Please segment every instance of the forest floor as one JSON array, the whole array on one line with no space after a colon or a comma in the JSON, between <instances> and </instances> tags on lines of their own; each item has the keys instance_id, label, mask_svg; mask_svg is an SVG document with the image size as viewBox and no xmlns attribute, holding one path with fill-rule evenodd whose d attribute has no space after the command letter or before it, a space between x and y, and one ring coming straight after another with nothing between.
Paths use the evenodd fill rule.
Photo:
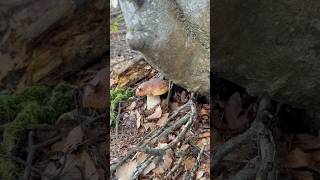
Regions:
<instances>
[{"instance_id":1,"label":"forest floor","mask_svg":"<svg viewBox=\"0 0 320 180\"><path fill-rule=\"evenodd\" d=\"M212 113L210 113L209 103L201 98L191 98L192 94L177 85L172 85L169 102L167 98L168 93L161 96L161 105L146 111L146 98L141 98L134 95L135 89L142 83L154 78L159 78L163 77L159 72L146 63L140 53L130 50L125 43L125 26L123 20L118 23L117 31L111 33L111 63L110 86L112 91L119 87L132 91L132 95L116 105L112 111L117 114L114 118L110 134L110 154L112 175L112 179L127 179L135 177L142 179L187 179L191 178L200 179L210 179L210 152L213 160L211 176L216 179L248 178L257 175L265 176L260 172L267 172L271 169L270 177L275 174L282 179L320 179L320 139L319 132L314 132L310 126L304 125L297 115L298 110L286 105L271 101L269 112L274 116L267 125L260 118L266 115L259 116L259 105L263 104L261 99L249 96L245 91L229 82L225 82L219 85L218 92L214 97ZM184 117L191 114L194 106L196 116L190 127L186 125L176 126L178 121L183 121ZM111 26L115 23L119 15L111 18ZM210 150L210 120L212 137L211 141L213 149ZM263 128L254 129L262 122ZM189 109L179 109L190 105ZM220 165L215 164L217 159Z\"/></svg>"},{"instance_id":2,"label":"forest floor","mask_svg":"<svg viewBox=\"0 0 320 180\"><path fill-rule=\"evenodd\" d=\"M162 132L171 127L184 116L189 115L190 107L179 111L178 109L190 102L191 94L184 89L174 84L170 90L170 94L169 103L167 100L168 93L161 96L161 104L149 110L146 109L146 98L136 97L134 94L135 89L142 83L154 78L161 78L162 76L157 70L152 68L144 59L139 52L136 52L129 49L125 41L125 31L124 24L120 24L117 32L111 32L110 42L111 44L111 59L110 63L111 71L110 79L111 91L117 88L132 89L133 96L125 100L114 110L117 114L116 118L110 133L110 152L111 166L120 165L113 174L113 178L125 179L129 178L131 174L139 174L141 179L163 179L163 177L175 179L180 179L184 177L191 176L201 179L209 179L210 170L209 151L210 137L209 116L210 110L208 102L196 98L194 101L197 115L194 119L191 127L182 124L162 135L155 137L152 141L148 139L147 135L159 129L163 129ZM146 141L150 147L159 148L169 145L171 146L159 154L161 155L153 155L146 152L143 148L133 152L132 151L140 141ZM182 138L177 138L183 129L187 130ZM120 163L126 156L130 156L127 161ZM178 142L174 145L169 144L177 139ZM145 167L138 172L137 169L141 168L144 163ZM177 112L177 116L170 117ZM111 25L115 22L111 19Z\"/></svg>"}]
</instances>

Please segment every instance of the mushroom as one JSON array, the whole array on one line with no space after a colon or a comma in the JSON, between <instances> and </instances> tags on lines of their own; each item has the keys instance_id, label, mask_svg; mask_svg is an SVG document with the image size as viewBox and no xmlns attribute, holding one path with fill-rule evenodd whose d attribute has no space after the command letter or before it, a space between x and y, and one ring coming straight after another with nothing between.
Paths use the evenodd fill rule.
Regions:
<instances>
[{"instance_id":1,"label":"mushroom","mask_svg":"<svg viewBox=\"0 0 320 180\"><path fill-rule=\"evenodd\" d=\"M148 110L154 107L160 103L161 102L160 97L160 95L165 94L168 90L168 84L166 81L159 79L152 79L143 83L138 86L135 92L136 96L147 96L147 108Z\"/></svg>"}]
</instances>

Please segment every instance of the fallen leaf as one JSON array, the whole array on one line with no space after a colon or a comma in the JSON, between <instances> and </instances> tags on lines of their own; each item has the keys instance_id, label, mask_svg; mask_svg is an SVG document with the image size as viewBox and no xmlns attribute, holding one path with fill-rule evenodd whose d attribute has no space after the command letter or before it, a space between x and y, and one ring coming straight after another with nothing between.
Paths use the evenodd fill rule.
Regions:
<instances>
[{"instance_id":1,"label":"fallen leaf","mask_svg":"<svg viewBox=\"0 0 320 180\"><path fill-rule=\"evenodd\" d=\"M65 143L63 152L66 152L70 150L72 151L76 149L77 149L78 145L82 142L83 138L84 135L81 127L80 126L76 126L78 127L73 128L68 135L66 139L66 143Z\"/></svg>"},{"instance_id":2,"label":"fallen leaf","mask_svg":"<svg viewBox=\"0 0 320 180\"><path fill-rule=\"evenodd\" d=\"M141 123L141 118L142 118L139 112L138 111L138 110L135 111L136 117L136 121L137 129L140 127Z\"/></svg>"},{"instance_id":3,"label":"fallen leaf","mask_svg":"<svg viewBox=\"0 0 320 180\"><path fill-rule=\"evenodd\" d=\"M305 153L298 148L296 148L290 152L289 153L287 157L287 166L291 168L305 167L309 165L308 161L309 155Z\"/></svg>"},{"instance_id":4,"label":"fallen leaf","mask_svg":"<svg viewBox=\"0 0 320 180\"><path fill-rule=\"evenodd\" d=\"M192 157L191 159L190 157L188 158L185 160L184 159L184 164L185 170L191 170L195 163L195 158Z\"/></svg>"},{"instance_id":5,"label":"fallen leaf","mask_svg":"<svg viewBox=\"0 0 320 180\"><path fill-rule=\"evenodd\" d=\"M157 125L161 127L162 127L166 125L169 119L168 120L169 114L170 113L166 113L158 120Z\"/></svg>"},{"instance_id":6,"label":"fallen leaf","mask_svg":"<svg viewBox=\"0 0 320 180\"><path fill-rule=\"evenodd\" d=\"M118 179L119 180L128 180L131 176L132 174L135 170L137 166L137 162L135 161L128 161L130 162L126 163L120 167L116 170L115 174Z\"/></svg>"},{"instance_id":7,"label":"fallen leaf","mask_svg":"<svg viewBox=\"0 0 320 180\"><path fill-rule=\"evenodd\" d=\"M155 162L151 162L144 170L142 173L144 176L146 175L154 169L156 168L156 166Z\"/></svg>"},{"instance_id":8,"label":"fallen leaf","mask_svg":"<svg viewBox=\"0 0 320 180\"><path fill-rule=\"evenodd\" d=\"M185 151L191 146L188 144L184 144L180 147L180 151Z\"/></svg>"},{"instance_id":9,"label":"fallen leaf","mask_svg":"<svg viewBox=\"0 0 320 180\"><path fill-rule=\"evenodd\" d=\"M149 129L151 129L151 130L156 128L156 124L154 123L144 123L143 126L146 131Z\"/></svg>"},{"instance_id":10,"label":"fallen leaf","mask_svg":"<svg viewBox=\"0 0 320 180\"><path fill-rule=\"evenodd\" d=\"M158 167L153 170L154 173L158 175L165 173L171 166L173 161L172 156L171 157L170 153L167 152L162 158L163 162L160 163Z\"/></svg>"},{"instance_id":11,"label":"fallen leaf","mask_svg":"<svg viewBox=\"0 0 320 180\"><path fill-rule=\"evenodd\" d=\"M100 176L96 168L96 167L88 153L85 151L84 150L81 154L81 158L82 162L84 165L84 172L86 179L95 180L99 180Z\"/></svg>"},{"instance_id":12,"label":"fallen leaf","mask_svg":"<svg viewBox=\"0 0 320 180\"><path fill-rule=\"evenodd\" d=\"M204 171L197 171L196 174L196 179L198 179L202 178L205 173Z\"/></svg>"},{"instance_id":13,"label":"fallen leaf","mask_svg":"<svg viewBox=\"0 0 320 180\"><path fill-rule=\"evenodd\" d=\"M156 111L145 119L149 120L156 119L161 117L162 113L162 111L161 106L159 106L154 110Z\"/></svg>"},{"instance_id":14,"label":"fallen leaf","mask_svg":"<svg viewBox=\"0 0 320 180\"><path fill-rule=\"evenodd\" d=\"M136 101L134 101L130 104L131 105L126 108L129 110L133 110L136 106Z\"/></svg>"},{"instance_id":15,"label":"fallen leaf","mask_svg":"<svg viewBox=\"0 0 320 180\"><path fill-rule=\"evenodd\" d=\"M242 106L242 100L239 93L237 92L235 92L229 99L229 100L225 107L225 118L230 129L237 129L242 127L250 120L246 117L253 106L252 104L243 112L245 113L241 113L243 111Z\"/></svg>"}]
</instances>

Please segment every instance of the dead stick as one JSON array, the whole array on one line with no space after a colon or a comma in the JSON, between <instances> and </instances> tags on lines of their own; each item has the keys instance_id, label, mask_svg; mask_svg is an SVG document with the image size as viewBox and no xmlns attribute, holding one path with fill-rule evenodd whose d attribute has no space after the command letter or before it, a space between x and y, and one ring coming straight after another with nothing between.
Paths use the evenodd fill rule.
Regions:
<instances>
[{"instance_id":1,"label":"dead stick","mask_svg":"<svg viewBox=\"0 0 320 180\"><path fill-rule=\"evenodd\" d=\"M190 180L194 179L194 177L196 174L196 172L200 164L202 154L203 154L205 148L205 144L204 146L202 146L201 150L198 155L196 162L193 167L191 171L190 175L188 179Z\"/></svg>"},{"instance_id":2,"label":"dead stick","mask_svg":"<svg viewBox=\"0 0 320 180\"><path fill-rule=\"evenodd\" d=\"M164 178L165 179L169 178L179 167L181 164L184 158L184 155L182 155L179 159L178 161L175 165Z\"/></svg>"},{"instance_id":3,"label":"dead stick","mask_svg":"<svg viewBox=\"0 0 320 180\"><path fill-rule=\"evenodd\" d=\"M28 135L28 154L26 163L28 164L28 165L25 169L23 177L24 180L28 180L29 179L34 157L35 149L33 145L33 131L31 130Z\"/></svg>"},{"instance_id":4,"label":"dead stick","mask_svg":"<svg viewBox=\"0 0 320 180\"><path fill-rule=\"evenodd\" d=\"M131 180L137 180L139 176L144 170L156 157L154 156L150 156L146 158L136 169L132 175L130 179Z\"/></svg>"},{"instance_id":5,"label":"dead stick","mask_svg":"<svg viewBox=\"0 0 320 180\"><path fill-rule=\"evenodd\" d=\"M172 91L172 87L173 85L172 81L169 81L169 91L167 96L166 109L168 110L170 99Z\"/></svg>"},{"instance_id":6,"label":"dead stick","mask_svg":"<svg viewBox=\"0 0 320 180\"><path fill-rule=\"evenodd\" d=\"M50 174L48 174L40 170L33 167L25 161L17 157L5 155L0 154L0 158L11 160L21 164L27 167L30 167L31 171L32 171L42 176L49 177L53 176Z\"/></svg>"}]
</instances>

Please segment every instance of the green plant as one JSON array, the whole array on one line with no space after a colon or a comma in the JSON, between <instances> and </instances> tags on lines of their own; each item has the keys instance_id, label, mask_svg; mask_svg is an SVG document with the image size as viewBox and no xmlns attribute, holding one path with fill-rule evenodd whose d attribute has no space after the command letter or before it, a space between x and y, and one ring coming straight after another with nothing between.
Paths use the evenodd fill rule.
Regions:
<instances>
[{"instance_id":1,"label":"green plant","mask_svg":"<svg viewBox=\"0 0 320 180\"><path fill-rule=\"evenodd\" d=\"M53 124L60 115L71 110L74 105L72 91L71 87L64 85L58 85L54 87L48 86L32 86L23 88L12 94L7 93L3 94L0 94L0 117L4 118L4 119L5 127L2 136L2 140L0 144L0 155L11 156L21 156L26 153L27 140L28 132L28 128L33 125L42 123ZM19 164L7 159L0 158L0 179L12 180L15 179L20 179L23 172Z\"/></svg>"},{"instance_id":2,"label":"green plant","mask_svg":"<svg viewBox=\"0 0 320 180\"><path fill-rule=\"evenodd\" d=\"M120 88L114 88L116 89L111 89L110 94L111 99L110 110L110 125L114 125L114 121L117 115L116 108L117 110L118 105L121 101L125 101L129 99L129 98L133 96L133 90L129 88L128 89Z\"/></svg>"},{"instance_id":3,"label":"green plant","mask_svg":"<svg viewBox=\"0 0 320 180\"><path fill-rule=\"evenodd\" d=\"M120 15L118 15L116 19L112 25L111 26L111 30L109 30L113 33L120 31L119 30L119 26L121 25L119 25L122 20L123 22L123 17L120 13Z\"/></svg>"}]
</instances>

